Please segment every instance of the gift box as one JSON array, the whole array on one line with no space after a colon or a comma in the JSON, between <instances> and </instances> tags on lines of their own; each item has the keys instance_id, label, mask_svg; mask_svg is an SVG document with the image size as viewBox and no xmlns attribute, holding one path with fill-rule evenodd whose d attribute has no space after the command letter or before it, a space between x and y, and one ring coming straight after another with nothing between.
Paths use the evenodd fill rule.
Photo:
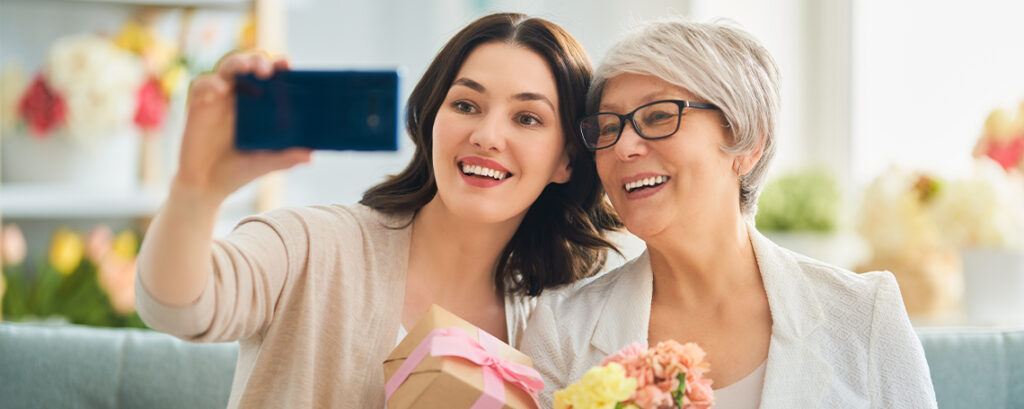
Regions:
<instances>
[{"instance_id":1,"label":"gift box","mask_svg":"<svg viewBox=\"0 0 1024 409\"><path fill-rule=\"evenodd\" d=\"M386 380L387 409L473 408L537 409L536 395L543 387L543 382L527 356L477 327L436 305L432 305L416 325L386 359L383 364Z\"/></svg>"}]
</instances>

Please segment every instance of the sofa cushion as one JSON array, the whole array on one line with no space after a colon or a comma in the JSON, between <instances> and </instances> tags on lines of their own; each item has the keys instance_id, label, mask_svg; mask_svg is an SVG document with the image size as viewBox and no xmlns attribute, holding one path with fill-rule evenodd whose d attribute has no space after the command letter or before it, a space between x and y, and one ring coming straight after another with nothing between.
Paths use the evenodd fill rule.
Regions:
<instances>
[{"instance_id":1,"label":"sofa cushion","mask_svg":"<svg viewBox=\"0 0 1024 409\"><path fill-rule=\"evenodd\" d=\"M940 328L917 330L922 341L929 366L939 408L1024 408L1024 330Z\"/></svg>"},{"instance_id":2,"label":"sofa cushion","mask_svg":"<svg viewBox=\"0 0 1024 409\"><path fill-rule=\"evenodd\" d=\"M0 325L0 396L0 408L55 408L60 407L135 408L226 408L237 356L237 344L191 344L161 333L146 330L97 328L69 325L18 324L6 322Z\"/></svg>"}]
</instances>

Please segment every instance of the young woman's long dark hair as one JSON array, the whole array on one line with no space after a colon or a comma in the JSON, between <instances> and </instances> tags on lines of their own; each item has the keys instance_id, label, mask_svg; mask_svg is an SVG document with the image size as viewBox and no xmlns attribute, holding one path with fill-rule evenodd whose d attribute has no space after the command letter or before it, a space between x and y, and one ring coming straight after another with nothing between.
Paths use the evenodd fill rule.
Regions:
<instances>
[{"instance_id":1,"label":"young woman's long dark hair","mask_svg":"<svg viewBox=\"0 0 1024 409\"><path fill-rule=\"evenodd\" d=\"M399 174L365 192L361 203L382 212L391 214L417 211L434 198L437 189L432 167L432 131L435 117L462 64L475 47L488 42L503 42L525 47L543 57L554 75L559 99L559 111L572 171L571 180L564 184L550 183L531 206L518 229L500 256L493 280L499 292L538 295L546 288L571 282L593 274L604 264L606 251L615 247L603 237L609 231L621 228L622 224L605 200L592 155L584 149L573 125L584 110L585 96L592 77L592 66L581 45L560 27L545 20L514 13L499 13L480 18L456 34L437 55L409 97L406 118L407 132L417 147L411 163Z\"/></svg>"}]
</instances>

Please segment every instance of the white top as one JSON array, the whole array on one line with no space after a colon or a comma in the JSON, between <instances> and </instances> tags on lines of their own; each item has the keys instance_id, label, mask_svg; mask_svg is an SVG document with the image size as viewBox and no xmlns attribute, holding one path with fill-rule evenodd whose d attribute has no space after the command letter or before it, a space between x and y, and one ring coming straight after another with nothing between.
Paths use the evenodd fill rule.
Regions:
<instances>
[{"instance_id":1,"label":"white top","mask_svg":"<svg viewBox=\"0 0 1024 409\"><path fill-rule=\"evenodd\" d=\"M399 326L398 335L395 344L396 347L400 344L402 340L406 337L408 333L404 326L400 325Z\"/></svg>"},{"instance_id":2,"label":"white top","mask_svg":"<svg viewBox=\"0 0 1024 409\"><path fill-rule=\"evenodd\" d=\"M517 349L517 336L525 325L525 322L536 303L536 297L524 297L520 296L506 295L504 300L506 316L506 325L507 331L506 336L509 341L510 346ZM396 347L409 334L404 325L399 323L397 339L395 345Z\"/></svg>"},{"instance_id":3,"label":"white top","mask_svg":"<svg viewBox=\"0 0 1024 409\"><path fill-rule=\"evenodd\" d=\"M751 241L767 295L773 324L759 408L936 408L935 395L922 345L910 323L896 281L890 272L857 274L780 248L750 226ZM546 382L541 398L543 406L552 406L552 392L579 380L588 369L629 344L647 341L653 283L649 254L645 252L619 268L593 280L543 293L521 338L520 349L530 357Z\"/></svg>"},{"instance_id":4,"label":"white top","mask_svg":"<svg viewBox=\"0 0 1024 409\"><path fill-rule=\"evenodd\" d=\"M760 364L755 370L739 381L720 389L714 389L714 409L746 409L757 408L760 404L764 381L765 372L767 360Z\"/></svg>"}]
</instances>

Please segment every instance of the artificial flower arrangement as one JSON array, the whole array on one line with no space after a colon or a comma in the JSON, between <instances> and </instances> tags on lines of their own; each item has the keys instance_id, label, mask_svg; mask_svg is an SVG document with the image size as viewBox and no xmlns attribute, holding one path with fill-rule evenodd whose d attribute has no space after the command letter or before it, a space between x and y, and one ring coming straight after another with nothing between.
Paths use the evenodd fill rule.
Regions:
<instances>
[{"instance_id":1,"label":"artificial flower arrangement","mask_svg":"<svg viewBox=\"0 0 1024 409\"><path fill-rule=\"evenodd\" d=\"M50 48L43 68L28 83L19 69L6 69L3 76L3 111L16 115L4 114L4 129L24 124L32 136L38 139L47 139L54 131L63 130L73 140L79 143L94 143L106 134L127 126L136 126L146 134L156 130L163 124L171 97L178 92L188 76L186 61L173 44L162 40L154 32L130 20L114 38L88 33L59 38Z\"/></svg>"},{"instance_id":2,"label":"artificial flower arrangement","mask_svg":"<svg viewBox=\"0 0 1024 409\"><path fill-rule=\"evenodd\" d=\"M135 277L135 261L140 239L132 230L123 230L115 235L110 228L102 225L93 228L85 237L67 228L59 228L52 236L45 263L35 263L39 267L31 274L25 271L26 246L24 236L16 225L10 224L3 228L0 246L3 259L3 275L7 285L1 301L5 320L27 321L56 319L76 324L115 327L145 327L135 311L134 281Z\"/></svg>"},{"instance_id":3,"label":"artificial flower arrangement","mask_svg":"<svg viewBox=\"0 0 1024 409\"><path fill-rule=\"evenodd\" d=\"M1010 114L1003 109L998 108L993 110L986 119L983 131L976 144L972 153L974 157L986 157L996 162L1008 172L1019 172L1024 171L1024 102L1020 103L1016 116L1011 118Z\"/></svg>"},{"instance_id":4,"label":"artificial flower arrangement","mask_svg":"<svg viewBox=\"0 0 1024 409\"><path fill-rule=\"evenodd\" d=\"M943 178L932 173L910 171L894 167L875 179L865 192L859 231L872 250L872 259L856 269L860 271L891 270L898 280L907 310L912 316L925 317L941 316L957 308L962 298L963 286L960 249L978 247L1024 251L1024 184L1018 171L1007 172L1002 164L985 157L977 159L972 176L960 178Z\"/></svg>"},{"instance_id":5,"label":"artificial flower arrangement","mask_svg":"<svg viewBox=\"0 0 1024 409\"><path fill-rule=\"evenodd\" d=\"M703 409L712 407L714 403L712 380L703 376L711 367L704 361L705 353L696 343L681 344L672 340L661 342L649 349L641 344L635 343L608 357L601 364L588 370L580 381L554 393L554 409Z\"/></svg>"}]
</instances>

